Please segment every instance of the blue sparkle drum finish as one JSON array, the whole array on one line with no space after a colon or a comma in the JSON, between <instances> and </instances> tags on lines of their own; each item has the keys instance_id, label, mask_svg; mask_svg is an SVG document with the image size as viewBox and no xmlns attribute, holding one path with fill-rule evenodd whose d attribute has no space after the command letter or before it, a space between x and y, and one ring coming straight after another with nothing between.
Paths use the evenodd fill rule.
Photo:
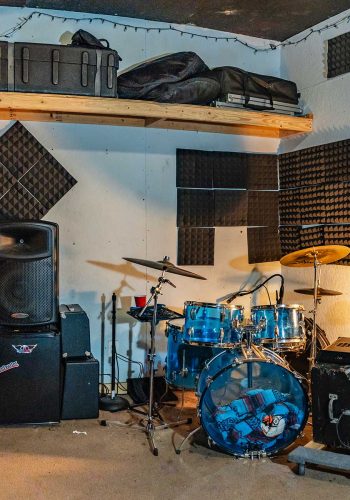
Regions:
<instances>
[{"instance_id":1,"label":"blue sparkle drum finish","mask_svg":"<svg viewBox=\"0 0 350 500\"><path fill-rule=\"evenodd\" d=\"M194 345L184 342L183 333L184 323L184 319L178 319L167 322L166 333L168 340L166 366L166 382L174 387L186 389L195 390L201 371L208 360L223 350L216 347L201 345Z\"/></svg>"},{"instance_id":2,"label":"blue sparkle drum finish","mask_svg":"<svg viewBox=\"0 0 350 500\"><path fill-rule=\"evenodd\" d=\"M185 303L185 317L184 340L190 342L209 344L233 344L239 342L239 326L242 322L244 317L244 309L242 306L197 302L189 301Z\"/></svg>"},{"instance_id":3,"label":"blue sparkle drum finish","mask_svg":"<svg viewBox=\"0 0 350 500\"><path fill-rule=\"evenodd\" d=\"M264 348L254 350L261 354L252 353L252 357L245 357L240 347L219 354L207 363L200 376L197 389L199 400L198 412L202 426L212 442L225 452L238 457L269 455L276 453L293 443L305 426L308 416L308 400L306 392L299 377L288 368L288 364L274 352Z\"/></svg>"},{"instance_id":4,"label":"blue sparkle drum finish","mask_svg":"<svg viewBox=\"0 0 350 500\"><path fill-rule=\"evenodd\" d=\"M301 305L293 304L295 305L259 306L255 306L251 308L251 317L253 324L258 328L254 338L263 344L272 345L274 342L280 350L291 350L299 346L303 346L305 342L304 309Z\"/></svg>"}]
</instances>

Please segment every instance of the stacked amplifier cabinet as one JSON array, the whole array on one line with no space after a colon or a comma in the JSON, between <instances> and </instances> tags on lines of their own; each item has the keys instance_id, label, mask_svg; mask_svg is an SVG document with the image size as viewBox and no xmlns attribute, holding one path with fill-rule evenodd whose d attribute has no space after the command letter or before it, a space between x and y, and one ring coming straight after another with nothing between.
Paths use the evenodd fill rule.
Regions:
<instances>
[{"instance_id":1,"label":"stacked amplifier cabinet","mask_svg":"<svg viewBox=\"0 0 350 500\"><path fill-rule=\"evenodd\" d=\"M14 424L58 422L60 417L60 334L57 329L58 315L58 225L46 222L19 221L13 222L0 222L0 412L0 424Z\"/></svg>"},{"instance_id":2,"label":"stacked amplifier cabinet","mask_svg":"<svg viewBox=\"0 0 350 500\"><path fill-rule=\"evenodd\" d=\"M313 425L313 435L314 441L321 443L334 448L350 448L350 337L340 337L330 346L318 353L316 365L312 370L312 403Z\"/></svg>"},{"instance_id":3,"label":"stacked amplifier cabinet","mask_svg":"<svg viewBox=\"0 0 350 500\"><path fill-rule=\"evenodd\" d=\"M99 362L91 355L90 348L90 330L88 317L83 309L78 304L60 305L60 329L62 337L63 381L62 409L61 414L61 419L74 419L97 418L99 410L98 406L99 388Z\"/></svg>"}]
</instances>

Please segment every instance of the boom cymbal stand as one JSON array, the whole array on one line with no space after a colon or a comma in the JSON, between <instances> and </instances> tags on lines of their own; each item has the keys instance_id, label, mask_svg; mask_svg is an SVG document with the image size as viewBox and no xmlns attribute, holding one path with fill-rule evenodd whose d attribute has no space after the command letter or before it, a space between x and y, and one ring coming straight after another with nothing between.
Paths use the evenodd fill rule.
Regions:
<instances>
[{"instance_id":1,"label":"boom cymbal stand","mask_svg":"<svg viewBox=\"0 0 350 500\"><path fill-rule=\"evenodd\" d=\"M151 344L148 355L150 375L149 394L148 402L142 404L130 405L128 411L141 415L145 417L138 426L133 426L133 428L143 429L146 434L149 445L153 455L158 456L158 449L155 443L154 437L155 431L175 427L184 424L190 424L193 420L190 418L173 422L166 423L159 411L158 405L154 398L154 365L156 353L155 346L155 339L157 320L158 297L164 284L169 284L174 287L176 286L165 277L166 269L163 269L161 275L158 279L158 284L150 289L151 295L143 309L139 312L138 317L141 318L149 304L153 301L153 311L150 332L151 340ZM148 406L147 411L139 410L137 406ZM108 424L120 424L119 422L109 421ZM107 425L107 421L102 421L101 425Z\"/></svg>"}]
</instances>

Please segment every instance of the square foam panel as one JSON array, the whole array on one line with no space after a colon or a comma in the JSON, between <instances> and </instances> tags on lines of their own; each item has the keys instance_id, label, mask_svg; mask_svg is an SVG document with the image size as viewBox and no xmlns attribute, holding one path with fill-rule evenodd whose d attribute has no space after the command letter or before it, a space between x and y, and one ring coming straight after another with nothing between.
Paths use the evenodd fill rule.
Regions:
<instances>
[{"instance_id":1,"label":"square foam panel","mask_svg":"<svg viewBox=\"0 0 350 500\"><path fill-rule=\"evenodd\" d=\"M278 166L277 155L257 154L247 154L247 161L248 171L247 188L251 190L278 190Z\"/></svg>"},{"instance_id":2,"label":"square foam panel","mask_svg":"<svg viewBox=\"0 0 350 500\"><path fill-rule=\"evenodd\" d=\"M248 191L248 226L278 226L278 209L279 197L277 191Z\"/></svg>"},{"instance_id":3,"label":"square foam panel","mask_svg":"<svg viewBox=\"0 0 350 500\"><path fill-rule=\"evenodd\" d=\"M244 190L215 190L215 226L246 226L248 217L248 192Z\"/></svg>"},{"instance_id":4,"label":"square foam panel","mask_svg":"<svg viewBox=\"0 0 350 500\"><path fill-rule=\"evenodd\" d=\"M213 184L213 164L208 156L208 152L202 151L182 149L177 149L176 154L176 187L199 188L212 188Z\"/></svg>"},{"instance_id":5,"label":"square foam panel","mask_svg":"<svg viewBox=\"0 0 350 500\"><path fill-rule=\"evenodd\" d=\"M296 226L279 226L279 233L281 253L283 255L293 252L301 248L301 236L300 232L302 227Z\"/></svg>"},{"instance_id":6,"label":"square foam panel","mask_svg":"<svg viewBox=\"0 0 350 500\"><path fill-rule=\"evenodd\" d=\"M301 220L300 202L299 198L300 194L300 189L287 189L279 192L279 219L280 225L301 225Z\"/></svg>"},{"instance_id":7,"label":"square foam panel","mask_svg":"<svg viewBox=\"0 0 350 500\"><path fill-rule=\"evenodd\" d=\"M301 248L307 248L313 246L320 246L324 245L324 226L318 225L319 226L304 227L300 229Z\"/></svg>"},{"instance_id":8,"label":"square foam panel","mask_svg":"<svg viewBox=\"0 0 350 500\"><path fill-rule=\"evenodd\" d=\"M5 218L28 219L41 219L77 182L65 169L37 140L21 123L17 122L0 137L0 177L1 181L0 196L0 215Z\"/></svg>"},{"instance_id":9,"label":"square foam panel","mask_svg":"<svg viewBox=\"0 0 350 500\"><path fill-rule=\"evenodd\" d=\"M177 189L177 227L214 227L214 190L189 189Z\"/></svg>"},{"instance_id":10,"label":"square foam panel","mask_svg":"<svg viewBox=\"0 0 350 500\"><path fill-rule=\"evenodd\" d=\"M325 209L326 213L325 222L330 223L350 223L350 183L341 183L327 184L325 187Z\"/></svg>"},{"instance_id":11,"label":"square foam panel","mask_svg":"<svg viewBox=\"0 0 350 500\"><path fill-rule=\"evenodd\" d=\"M247 228L248 250L248 263L255 263L276 261L280 259L281 255L278 227L256 227L256 228Z\"/></svg>"},{"instance_id":12,"label":"square foam panel","mask_svg":"<svg viewBox=\"0 0 350 500\"><path fill-rule=\"evenodd\" d=\"M298 151L283 154L278 156L279 173L279 177L280 189L290 189L298 187L301 185L300 180L301 173L300 168L300 152Z\"/></svg>"},{"instance_id":13,"label":"square foam panel","mask_svg":"<svg viewBox=\"0 0 350 500\"><path fill-rule=\"evenodd\" d=\"M324 226L324 239L325 245L341 245L350 246L350 225L342 224L344 225L328 225ZM350 265L350 255L342 259L335 262L335 264L342 265Z\"/></svg>"},{"instance_id":14,"label":"square foam panel","mask_svg":"<svg viewBox=\"0 0 350 500\"><path fill-rule=\"evenodd\" d=\"M343 74L350 72L350 32L348 32L328 40L327 67L328 65L327 77L330 78Z\"/></svg>"},{"instance_id":15,"label":"square foam panel","mask_svg":"<svg viewBox=\"0 0 350 500\"><path fill-rule=\"evenodd\" d=\"M213 188L228 188L245 189L247 186L247 181L248 155L243 153L219 152L210 152L210 157L213 162Z\"/></svg>"},{"instance_id":16,"label":"square foam panel","mask_svg":"<svg viewBox=\"0 0 350 500\"><path fill-rule=\"evenodd\" d=\"M321 224L326 222L325 192L325 186L323 183L322 185L308 186L300 188L299 193L300 214L301 218L301 225L314 224Z\"/></svg>"},{"instance_id":17,"label":"square foam panel","mask_svg":"<svg viewBox=\"0 0 350 500\"><path fill-rule=\"evenodd\" d=\"M215 229L211 228L178 228L178 235L177 265L181 266L192 265L214 265L214 247Z\"/></svg>"}]
</instances>

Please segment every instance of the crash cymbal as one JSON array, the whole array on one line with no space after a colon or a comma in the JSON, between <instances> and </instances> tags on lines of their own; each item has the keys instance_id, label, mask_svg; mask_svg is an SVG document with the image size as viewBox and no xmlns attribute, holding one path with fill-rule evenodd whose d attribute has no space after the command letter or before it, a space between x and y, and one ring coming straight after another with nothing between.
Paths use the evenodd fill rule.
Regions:
<instances>
[{"instance_id":1,"label":"crash cymbal","mask_svg":"<svg viewBox=\"0 0 350 500\"><path fill-rule=\"evenodd\" d=\"M350 247L339 245L327 245L323 246L317 246L304 249L293 252L281 258L280 263L286 266L293 267L310 267L314 265L314 259L316 255L318 265L319 264L326 264L335 262L347 256L350 251Z\"/></svg>"},{"instance_id":2,"label":"crash cymbal","mask_svg":"<svg viewBox=\"0 0 350 500\"><path fill-rule=\"evenodd\" d=\"M204 280L206 280L206 278L202 276L178 267L171 263L168 257L166 257L161 261L154 261L132 258L124 257L123 259L127 261L147 267L163 271L170 273L181 275L186 277Z\"/></svg>"},{"instance_id":3,"label":"crash cymbal","mask_svg":"<svg viewBox=\"0 0 350 500\"><path fill-rule=\"evenodd\" d=\"M331 290L324 289L320 287L317 290L317 297L328 296L333 296L342 295L342 292ZM304 289L295 289L294 292L307 295L314 295L314 289L312 288L306 288Z\"/></svg>"}]
</instances>

